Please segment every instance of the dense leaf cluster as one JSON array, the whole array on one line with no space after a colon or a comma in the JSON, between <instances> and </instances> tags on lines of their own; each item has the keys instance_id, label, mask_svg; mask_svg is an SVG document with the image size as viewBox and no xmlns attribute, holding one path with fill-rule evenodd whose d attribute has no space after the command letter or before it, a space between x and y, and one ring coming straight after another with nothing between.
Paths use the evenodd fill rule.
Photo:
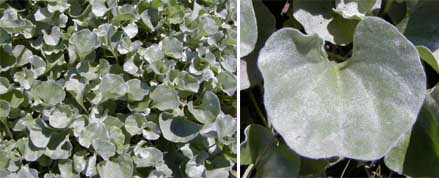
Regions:
<instances>
[{"instance_id":1,"label":"dense leaf cluster","mask_svg":"<svg viewBox=\"0 0 439 178\"><path fill-rule=\"evenodd\" d=\"M30 0L11 1L0 0L0 177L46 177L104 177L227 177L234 173L233 168L236 161L236 45L237 27L236 1L220 0Z\"/></svg>"}]
</instances>

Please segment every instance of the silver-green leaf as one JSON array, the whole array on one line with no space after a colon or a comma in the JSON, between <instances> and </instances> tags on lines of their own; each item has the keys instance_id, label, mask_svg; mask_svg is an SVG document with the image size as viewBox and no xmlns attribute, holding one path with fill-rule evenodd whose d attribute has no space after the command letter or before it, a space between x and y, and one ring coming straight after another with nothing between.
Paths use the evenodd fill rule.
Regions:
<instances>
[{"instance_id":1,"label":"silver-green leaf","mask_svg":"<svg viewBox=\"0 0 439 178\"><path fill-rule=\"evenodd\" d=\"M259 56L258 64L264 79L264 102L269 120L277 131L284 139L288 146L301 155L312 158L326 158L334 156L339 156L365 160L375 160L386 154L402 135L412 127L425 97L426 89L426 77L416 49L395 27L381 19L373 17L367 17L359 23L355 32L352 57L341 63L337 63L329 60L323 47L324 41L315 35L304 35L297 30L288 28L277 31L268 39Z\"/></svg>"}]
</instances>

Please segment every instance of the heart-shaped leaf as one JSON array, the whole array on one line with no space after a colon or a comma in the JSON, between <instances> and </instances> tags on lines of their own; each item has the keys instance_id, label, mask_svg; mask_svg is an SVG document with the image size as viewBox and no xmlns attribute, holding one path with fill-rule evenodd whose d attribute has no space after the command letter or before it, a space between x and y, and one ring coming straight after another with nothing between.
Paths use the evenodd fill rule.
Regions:
<instances>
[{"instance_id":1,"label":"heart-shaped leaf","mask_svg":"<svg viewBox=\"0 0 439 178\"><path fill-rule=\"evenodd\" d=\"M426 77L416 49L395 27L381 19L373 17L367 17L358 24L354 37L354 44L351 58L344 62L338 63L329 60L323 47L324 41L315 35L304 35L297 30L288 28L277 31L268 40L261 52L258 60L258 64L264 79L264 102L269 120L288 145L298 153L304 156L312 158L326 158L334 156L339 156L365 160L375 160L386 154L402 135L412 127L425 97L426 87Z\"/></svg>"},{"instance_id":2,"label":"heart-shaped leaf","mask_svg":"<svg viewBox=\"0 0 439 178\"><path fill-rule=\"evenodd\" d=\"M137 79L133 79L126 82L127 88L127 92L129 99L133 100L134 101L141 101L144 97L145 95L149 94L149 87L144 83Z\"/></svg>"},{"instance_id":3,"label":"heart-shaped leaf","mask_svg":"<svg viewBox=\"0 0 439 178\"><path fill-rule=\"evenodd\" d=\"M145 117L139 114L135 114L128 116L125 121L125 128L130 135L136 135L141 133L143 128L143 125L146 121Z\"/></svg>"},{"instance_id":4,"label":"heart-shaped leaf","mask_svg":"<svg viewBox=\"0 0 439 178\"><path fill-rule=\"evenodd\" d=\"M59 43L61 35L60 28L56 26L53 26L51 30L50 36L46 31L43 30L43 38L45 43L51 46L55 46Z\"/></svg>"}]
</instances>

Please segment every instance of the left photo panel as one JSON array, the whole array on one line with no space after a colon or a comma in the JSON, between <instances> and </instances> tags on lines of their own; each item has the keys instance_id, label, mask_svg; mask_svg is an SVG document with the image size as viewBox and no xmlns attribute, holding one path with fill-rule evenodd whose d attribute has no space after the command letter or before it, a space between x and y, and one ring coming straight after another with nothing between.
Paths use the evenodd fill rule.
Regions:
<instances>
[{"instance_id":1,"label":"left photo panel","mask_svg":"<svg viewBox=\"0 0 439 178\"><path fill-rule=\"evenodd\" d=\"M12 1L0 0L0 177L53 178L91 177L96 178L190 177L231 178L237 177L237 46L237 0L18 0Z\"/></svg>"}]
</instances>

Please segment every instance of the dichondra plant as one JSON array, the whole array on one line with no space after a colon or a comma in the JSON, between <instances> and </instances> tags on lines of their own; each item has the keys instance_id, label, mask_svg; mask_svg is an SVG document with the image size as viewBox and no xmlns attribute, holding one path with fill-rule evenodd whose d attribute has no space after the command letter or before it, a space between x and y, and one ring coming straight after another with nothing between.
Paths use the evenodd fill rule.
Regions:
<instances>
[{"instance_id":1,"label":"dichondra plant","mask_svg":"<svg viewBox=\"0 0 439 178\"><path fill-rule=\"evenodd\" d=\"M236 162L236 46L237 28L236 1L222 0L128 0L30 0L10 1L0 0L0 177L14 178L59 177L67 178L82 177L123 178L139 177L228 177L236 174L233 168Z\"/></svg>"}]
</instances>

